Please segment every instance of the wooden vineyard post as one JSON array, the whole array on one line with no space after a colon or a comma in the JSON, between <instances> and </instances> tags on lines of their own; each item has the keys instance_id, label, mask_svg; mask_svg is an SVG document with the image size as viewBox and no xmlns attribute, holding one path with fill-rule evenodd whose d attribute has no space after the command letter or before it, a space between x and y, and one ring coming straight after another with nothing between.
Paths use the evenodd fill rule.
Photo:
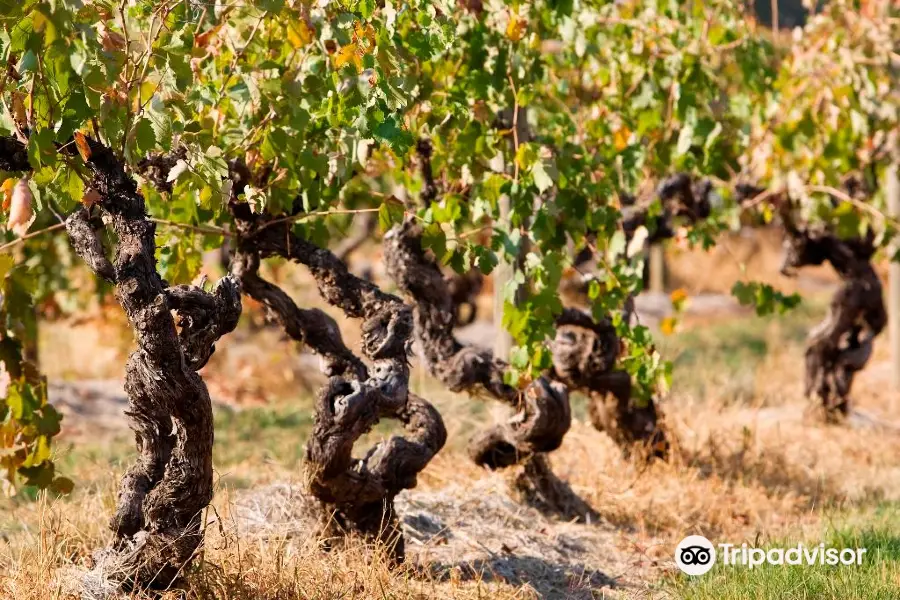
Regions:
<instances>
[{"instance_id":1,"label":"wooden vineyard post","mask_svg":"<svg viewBox=\"0 0 900 600\"><path fill-rule=\"evenodd\" d=\"M508 359L512 344L512 338L508 331L503 327L504 298L505 290L509 281L511 281L514 274L515 264L501 259L494 271L493 288L493 318L496 335L494 345L494 355L504 360ZM504 225L508 225L509 221L510 205L511 199L505 195L499 199L500 220Z\"/></svg>"},{"instance_id":2,"label":"wooden vineyard post","mask_svg":"<svg viewBox=\"0 0 900 600\"><path fill-rule=\"evenodd\" d=\"M651 244L648 251L649 257L649 291L656 293L665 293L665 247L661 244Z\"/></svg>"},{"instance_id":3,"label":"wooden vineyard post","mask_svg":"<svg viewBox=\"0 0 900 600\"><path fill-rule=\"evenodd\" d=\"M889 335L891 351L892 377L892 384L894 389L900 389L900 262L891 259L889 266L889 293L888 302L889 324ZM886 190L888 213L895 222L900 218L900 161L895 152L894 163L887 169L886 182ZM900 248L900 243L895 241L891 246L890 252L893 259Z\"/></svg>"}]
</instances>

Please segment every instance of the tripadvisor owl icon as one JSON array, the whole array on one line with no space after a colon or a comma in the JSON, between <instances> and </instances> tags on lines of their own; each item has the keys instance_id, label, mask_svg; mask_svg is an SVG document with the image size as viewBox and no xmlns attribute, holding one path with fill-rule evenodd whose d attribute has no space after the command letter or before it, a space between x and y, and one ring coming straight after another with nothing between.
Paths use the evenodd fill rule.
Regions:
<instances>
[{"instance_id":1,"label":"tripadvisor owl icon","mask_svg":"<svg viewBox=\"0 0 900 600\"><path fill-rule=\"evenodd\" d=\"M715 565L716 553L714 546L707 538L697 535L685 537L678 545L675 551L675 561L680 570L689 575L695 576L705 574Z\"/></svg>"}]
</instances>

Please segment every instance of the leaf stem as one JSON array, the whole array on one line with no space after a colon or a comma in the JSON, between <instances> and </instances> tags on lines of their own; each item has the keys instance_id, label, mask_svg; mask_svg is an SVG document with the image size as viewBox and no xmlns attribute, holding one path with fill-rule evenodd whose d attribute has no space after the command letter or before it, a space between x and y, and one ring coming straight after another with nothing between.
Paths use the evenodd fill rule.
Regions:
<instances>
[{"instance_id":1,"label":"leaf stem","mask_svg":"<svg viewBox=\"0 0 900 600\"><path fill-rule=\"evenodd\" d=\"M34 231L0 246L0 253L14 247L30 239L58 230L65 228L65 223L58 223L43 229Z\"/></svg>"}]
</instances>

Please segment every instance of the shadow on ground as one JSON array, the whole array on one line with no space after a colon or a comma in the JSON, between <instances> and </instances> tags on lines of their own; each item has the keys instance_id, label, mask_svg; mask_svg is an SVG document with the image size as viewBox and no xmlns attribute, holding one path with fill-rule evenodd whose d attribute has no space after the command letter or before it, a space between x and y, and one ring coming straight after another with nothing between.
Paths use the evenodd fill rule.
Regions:
<instances>
[{"instance_id":1,"label":"shadow on ground","mask_svg":"<svg viewBox=\"0 0 900 600\"><path fill-rule=\"evenodd\" d=\"M498 581L511 585L533 590L539 598L550 600L562 599L587 600L594 599L602 588L610 589L618 587L617 580L604 573L581 564L556 563L538 557L509 555L451 563L436 562L427 564L425 576L438 581L478 581L491 582Z\"/></svg>"}]
</instances>

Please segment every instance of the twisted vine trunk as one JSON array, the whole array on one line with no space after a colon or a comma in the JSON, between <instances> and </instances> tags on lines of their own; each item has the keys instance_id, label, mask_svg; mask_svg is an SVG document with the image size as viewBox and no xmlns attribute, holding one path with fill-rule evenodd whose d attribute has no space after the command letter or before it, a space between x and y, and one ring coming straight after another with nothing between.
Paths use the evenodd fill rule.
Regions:
<instances>
[{"instance_id":1,"label":"twisted vine trunk","mask_svg":"<svg viewBox=\"0 0 900 600\"><path fill-rule=\"evenodd\" d=\"M404 293L413 300L416 333L423 350L428 371L452 391L489 396L510 406L515 412L506 422L476 433L469 441L469 455L476 464L492 469L522 465L513 483L529 504L569 519L589 520L597 518L597 513L552 472L546 453L558 448L571 424L568 387L552 375L539 377L521 391L504 383L502 374L509 366L486 349L463 345L452 334L455 318L444 278L435 262L425 254L421 244L422 229L410 219L391 230L385 238L385 257L388 273Z\"/></svg>"},{"instance_id":2,"label":"twisted vine trunk","mask_svg":"<svg viewBox=\"0 0 900 600\"><path fill-rule=\"evenodd\" d=\"M509 366L486 349L463 345L453 335L454 320L444 280L437 265L425 252L421 244L422 229L414 222L409 220L391 231L385 238L385 257L388 273L403 292L413 300L416 330L430 373L453 391L489 395L517 410L507 423L476 434L470 441L469 454L475 463L493 469L512 466L537 453L548 452L558 448L571 423L568 389L580 388L605 403L611 397L614 403L613 411L594 411L596 428L607 432L624 447L647 446L655 456L667 456L668 445L652 399L642 402L631 397L631 379L626 372L614 369L620 346L615 330L609 321L596 322L580 310L568 308L557 318L557 335L551 346L554 370L531 383L523 392L504 383L502 374Z\"/></svg>"},{"instance_id":3,"label":"twisted vine trunk","mask_svg":"<svg viewBox=\"0 0 900 600\"><path fill-rule=\"evenodd\" d=\"M591 394L591 419L597 428L608 433L627 451L638 446L661 458L668 454L668 446L652 397L645 400L633 398L630 375L614 368L620 349L619 339L610 321L595 322L589 315L575 309L566 309L557 320L557 336L552 345L554 371L534 381L524 392L504 384L503 375L509 366L486 349L463 345L453 335L457 310L448 279L421 245L422 227L408 219L385 235L384 250L388 273L405 295L413 301L416 333L423 349L428 370L452 391L486 394L514 408L517 412L504 424L478 433L470 440L469 454L477 464L493 469L511 466L537 454L558 448L571 423L568 388L580 388ZM666 205L668 217L692 214L697 218L708 215L709 184L695 184L686 176L676 176L660 185L659 193ZM438 194L430 163L431 148L427 140L421 140L417 147L424 184L423 196L430 201ZM546 462L541 458L526 473L549 472ZM631 232L637 227L638 217L632 214Z\"/></svg>"},{"instance_id":4,"label":"twisted vine trunk","mask_svg":"<svg viewBox=\"0 0 900 600\"><path fill-rule=\"evenodd\" d=\"M677 232L677 221L695 223L710 216L712 209L711 197L713 191L711 182L705 179L695 180L685 173L677 173L662 180L657 186L654 192L636 197L629 195L620 196L622 217L621 226L627 241L630 243L639 227L647 228L647 237L643 246L645 251L676 236ZM577 268L587 266L595 260L595 253L590 244L574 255L573 266ZM566 285L566 293L575 294L583 298L587 296L589 280ZM644 290L649 287L649 261L644 267ZM596 232L589 231L586 236L592 244L596 242ZM658 200L662 208L661 213L655 209L654 200Z\"/></svg>"},{"instance_id":5,"label":"twisted vine trunk","mask_svg":"<svg viewBox=\"0 0 900 600\"><path fill-rule=\"evenodd\" d=\"M571 388L580 389L591 397L588 407L590 419L595 428L608 434L628 455L634 450L640 454L664 459L668 457L670 446L653 398L637 398L633 396L631 376L626 372L615 368L620 349L620 341L610 320L597 321L578 309L566 308L556 321L556 335L551 345L554 378L564 382Z\"/></svg>"},{"instance_id":6,"label":"twisted vine trunk","mask_svg":"<svg viewBox=\"0 0 900 600\"><path fill-rule=\"evenodd\" d=\"M101 197L95 209L78 208L65 223L73 247L94 273L115 285L116 297L125 312L136 337L137 347L127 362L125 388L129 401L128 415L140 457L120 482L116 512L109 525L115 534L113 545L97 554L96 575L127 589L168 589L192 559L203 541L202 512L213 496L212 461L213 428L211 404L207 389L197 372L213 354L215 341L236 327L241 311L239 284L229 276L218 282L212 294L193 286L169 286L157 273L155 255L155 225L147 217L145 204L133 179L110 149L89 139L90 156L86 162L92 175L91 186ZM0 138L0 170L30 171L25 145L12 137ZM97 233L108 221L119 240L111 262Z\"/></svg>"},{"instance_id":7,"label":"twisted vine trunk","mask_svg":"<svg viewBox=\"0 0 900 600\"><path fill-rule=\"evenodd\" d=\"M475 463L493 469L511 466L536 453L551 451L558 448L571 423L571 415L566 386L543 377L536 379L523 392L504 383L503 375L508 366L489 350L461 344L453 335L455 316L445 280L435 262L426 255L421 243L422 230L414 221L408 220L394 228L385 236L384 253L388 273L397 285L414 303L415 330L421 344L429 372L452 391L486 394L516 409L516 414L505 423L477 434L470 440L469 453Z\"/></svg>"},{"instance_id":8,"label":"twisted vine trunk","mask_svg":"<svg viewBox=\"0 0 900 600\"><path fill-rule=\"evenodd\" d=\"M329 251L318 247L291 232L291 223L251 212L248 205L234 200L229 205L236 224L237 244L232 271L242 282L246 293L264 305L273 319L294 339L305 344L322 357L324 372L331 378L317 396L314 428L306 449L310 494L317 500L322 529L326 536L340 539L351 533L386 544L395 563L404 560L404 543L393 500L399 491L415 487L417 476L446 442L446 432L440 415L430 403L409 392L409 354L413 329L411 309L396 297L381 291L375 284L350 275L345 264ZM305 265L313 275L323 298L352 318L363 318L362 352L371 364L366 364L345 346L336 322L321 311L300 309L284 291L261 278L258 272L261 258L279 256ZM400 421L408 435L394 436L370 449L362 459L352 456L353 444L383 417ZM236 169L235 199L249 175Z\"/></svg>"},{"instance_id":9,"label":"twisted vine trunk","mask_svg":"<svg viewBox=\"0 0 900 600\"><path fill-rule=\"evenodd\" d=\"M235 328L241 312L240 287L231 276L220 280L212 293L190 286L169 286L157 273L155 255L155 226L147 217L144 201L123 165L108 148L90 141L91 156L88 165L94 175L90 185L100 194L99 209L118 237L114 261L109 261L96 230L103 226L88 209L78 208L65 224L74 249L97 275L115 284L116 296L135 334L137 347L126 364L125 388L129 401L127 415L136 440L139 461L126 472L120 484L116 512L109 526L116 533L112 546L99 554L96 571L127 588L168 588L195 555L203 540L202 512L213 496L212 454L213 426L209 393L197 372L207 362L218 339Z\"/></svg>"},{"instance_id":10,"label":"twisted vine trunk","mask_svg":"<svg viewBox=\"0 0 900 600\"><path fill-rule=\"evenodd\" d=\"M659 243L676 235L676 218L689 223L695 223L710 216L712 207L711 201L712 183L707 179L696 180L686 173L677 173L662 180L655 189L655 196L662 206L662 214L657 214L652 209L653 195L639 199L629 198L623 201L622 227L627 239L631 239L638 227L645 226L648 230L647 244Z\"/></svg>"},{"instance_id":11,"label":"twisted vine trunk","mask_svg":"<svg viewBox=\"0 0 900 600\"><path fill-rule=\"evenodd\" d=\"M819 398L827 420L839 420L848 414L850 407L850 392L855 374L864 368L872 353L875 338L887 325L887 315L883 300L882 285L870 261L875 249L871 232L866 238L841 239L829 232L797 227L786 217L785 253L782 268L782 273L789 274L799 267L829 262L842 280L841 286L832 298L827 316L808 336L805 357L805 392L807 396Z\"/></svg>"},{"instance_id":12,"label":"twisted vine trunk","mask_svg":"<svg viewBox=\"0 0 900 600\"><path fill-rule=\"evenodd\" d=\"M580 388L591 396L588 411L592 423L598 430L607 432L628 455L635 449L642 454L664 459L669 455L670 444L653 398L634 397L631 379L627 373L614 367L621 343L611 323L607 320L596 322L582 311L567 309L557 320L557 332L552 347L555 376L574 388ZM685 173L677 173L662 180L653 194L637 199L631 197L623 199L621 227L629 243L641 226L648 230L645 246L661 243L676 235L677 220L695 223L711 215L712 183L707 180L695 180ZM586 250L575 257L575 265L585 264L593 258L593 250ZM629 299L623 310L627 319L633 310L633 299ZM658 214L651 210L654 197L659 200L663 211ZM582 281L578 293L586 294L589 281Z\"/></svg>"}]
</instances>

